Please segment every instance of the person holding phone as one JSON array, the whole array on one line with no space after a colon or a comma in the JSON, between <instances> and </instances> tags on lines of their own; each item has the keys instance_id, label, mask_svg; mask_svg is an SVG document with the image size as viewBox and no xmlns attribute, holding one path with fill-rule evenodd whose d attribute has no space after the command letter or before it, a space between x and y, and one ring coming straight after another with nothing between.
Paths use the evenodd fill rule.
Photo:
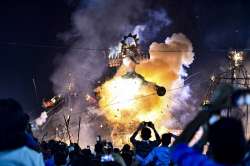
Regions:
<instances>
[{"instance_id":1,"label":"person holding phone","mask_svg":"<svg viewBox=\"0 0 250 166\"><path fill-rule=\"evenodd\" d=\"M137 129L131 137L130 140L133 145L134 146L136 151L136 155L138 155L143 158L145 158L148 154L150 152L161 143L161 139L156 129L155 128L154 124L151 122L141 122ZM154 132L156 140L152 141L150 140L151 136L151 132L150 127ZM135 139L139 132L139 131L141 132L141 136L142 140L137 140Z\"/></svg>"}]
</instances>

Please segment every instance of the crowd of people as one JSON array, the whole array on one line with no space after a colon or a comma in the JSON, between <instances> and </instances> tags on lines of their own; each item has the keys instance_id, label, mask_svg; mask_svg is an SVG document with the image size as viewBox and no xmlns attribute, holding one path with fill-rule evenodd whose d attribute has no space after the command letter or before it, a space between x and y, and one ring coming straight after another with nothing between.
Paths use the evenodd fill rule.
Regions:
<instances>
[{"instance_id":1,"label":"crowd of people","mask_svg":"<svg viewBox=\"0 0 250 166\"><path fill-rule=\"evenodd\" d=\"M250 145L246 138L243 126L241 120L227 116L220 116L221 110L228 107L231 95L231 89L223 87L218 92L209 104L204 107L203 110L198 112L195 118L187 124L182 133L178 136L171 133L166 133L161 136L158 134L157 130L152 122L144 122L140 123L137 129L132 135L130 139L131 145L125 144L121 149L113 147L112 143L104 140L98 136L93 153L89 147L83 149L76 143L67 144L63 142L52 140L39 142L33 135L29 123L29 116L24 113L20 104L16 101L12 99L0 99L0 165L3 166L98 166L131 166L135 165L144 166L167 166L171 165L182 166L242 166L250 165ZM201 127L203 132L202 137L194 144L190 144L191 140ZM151 139L152 131L155 136L155 140ZM139 132L141 139L136 139Z\"/></svg>"}]
</instances>

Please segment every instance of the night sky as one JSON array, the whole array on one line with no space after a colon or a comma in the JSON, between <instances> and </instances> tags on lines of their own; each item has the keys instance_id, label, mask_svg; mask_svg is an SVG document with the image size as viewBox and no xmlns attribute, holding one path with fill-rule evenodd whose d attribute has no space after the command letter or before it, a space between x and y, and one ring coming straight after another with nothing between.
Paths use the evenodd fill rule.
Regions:
<instances>
[{"instance_id":1,"label":"night sky","mask_svg":"<svg viewBox=\"0 0 250 166\"><path fill-rule=\"evenodd\" d=\"M39 109L40 103L37 102L32 81L32 78L35 78L38 91L38 99L53 95L52 84L49 78L55 67L54 58L59 58L66 52L69 45L64 43L58 36L64 32L69 31L72 25L71 22L72 15L79 5L81 0L73 0L69 1L65 0L9 0L0 2L0 77L0 98L12 97L21 102L26 111L35 114ZM194 62L189 70L190 74L200 71L203 72L200 79L206 78L208 73L214 72L214 68L216 68L225 61L226 50L232 48L242 49L246 48L250 49L250 2L246 0L174 0L148 0L147 8L162 8L166 10L173 23L155 40L163 41L167 35L177 32L182 32L192 41L196 56Z\"/></svg>"}]
</instances>

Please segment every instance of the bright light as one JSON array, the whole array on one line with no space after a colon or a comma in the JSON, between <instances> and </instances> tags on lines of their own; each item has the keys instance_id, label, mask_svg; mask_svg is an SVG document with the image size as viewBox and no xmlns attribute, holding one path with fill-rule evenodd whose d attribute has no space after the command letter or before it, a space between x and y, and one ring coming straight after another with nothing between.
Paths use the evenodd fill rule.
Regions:
<instances>
[{"instance_id":1,"label":"bright light","mask_svg":"<svg viewBox=\"0 0 250 166\"><path fill-rule=\"evenodd\" d=\"M134 79L130 78L126 79L127 78L118 77L120 78L116 78L112 83L108 84L108 89L113 93L110 93L110 99L113 99L109 102L108 102L111 108L112 106L113 110L126 109L133 107L134 101L134 99L139 91L142 84L142 80L138 79Z\"/></svg>"},{"instance_id":2,"label":"bright light","mask_svg":"<svg viewBox=\"0 0 250 166\"><path fill-rule=\"evenodd\" d=\"M245 100L246 104L249 105L250 105L250 95L246 95Z\"/></svg>"},{"instance_id":3,"label":"bright light","mask_svg":"<svg viewBox=\"0 0 250 166\"><path fill-rule=\"evenodd\" d=\"M98 97L98 105L100 110L105 118L107 125L110 126L111 131L111 137L115 146L120 147L129 142L129 138L136 129L140 122L145 121L152 121L155 125L159 133L171 132L171 130L179 130L179 122L172 120L172 112L170 111L174 106L179 108L184 103L186 99L183 97L185 92L180 89L171 92L164 96L158 96L156 93L156 89L155 84L165 87L167 89L178 89L178 87L182 87L184 83L182 76L187 76L182 66L183 65L187 66L192 63L193 59L192 47L190 42L183 37L183 41L180 35L181 39L170 38L165 43L153 43L150 47L149 53L150 55L150 59L146 61L142 61L139 58L139 64L132 62L134 60L129 57L133 57L136 61L135 55L131 54L129 49L123 52L115 52L115 55L119 55L116 60L118 61L117 65L112 63L110 66L119 66L119 67L114 77L106 81L98 87L95 91ZM108 58L113 62L113 55ZM181 51L174 51L173 50L184 50L185 54ZM186 117L183 117L183 121L186 121Z\"/></svg>"},{"instance_id":4,"label":"bright light","mask_svg":"<svg viewBox=\"0 0 250 166\"><path fill-rule=\"evenodd\" d=\"M128 139L137 126L139 122L144 121L151 121L160 123L160 119L168 115L161 113L165 101L163 97L159 97L159 96L155 94L155 88L149 84L146 84L142 78L138 77L134 78L124 78L121 76L117 76L110 80L105 82L99 89L99 93L101 98L99 101L99 105L103 112L109 123L111 123L113 128L111 136L116 146L122 146L124 143L128 143L129 139Z\"/></svg>"},{"instance_id":5,"label":"bright light","mask_svg":"<svg viewBox=\"0 0 250 166\"><path fill-rule=\"evenodd\" d=\"M214 82L216 78L215 75L213 75L209 78Z\"/></svg>"},{"instance_id":6,"label":"bright light","mask_svg":"<svg viewBox=\"0 0 250 166\"><path fill-rule=\"evenodd\" d=\"M242 106L243 105L245 101L244 102L244 97L242 95L237 101L237 105L240 106Z\"/></svg>"},{"instance_id":7,"label":"bright light","mask_svg":"<svg viewBox=\"0 0 250 166\"><path fill-rule=\"evenodd\" d=\"M236 52L238 51L232 51L230 57L234 62L234 65L237 66L238 66L243 62L244 58L244 53L245 52L241 51Z\"/></svg>"}]
</instances>

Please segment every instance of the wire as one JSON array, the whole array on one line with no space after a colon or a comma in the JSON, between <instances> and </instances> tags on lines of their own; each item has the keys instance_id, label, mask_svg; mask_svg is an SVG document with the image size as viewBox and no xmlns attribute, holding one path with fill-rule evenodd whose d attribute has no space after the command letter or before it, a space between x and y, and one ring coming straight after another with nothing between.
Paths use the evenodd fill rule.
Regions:
<instances>
[{"instance_id":1,"label":"wire","mask_svg":"<svg viewBox=\"0 0 250 166\"><path fill-rule=\"evenodd\" d=\"M67 49L85 51L110 51L110 49L108 48L87 48L75 47L73 48L69 45L60 45L50 44L44 43L46 44L27 43L11 42L0 42L0 46L12 46L23 47L40 48L48 48L63 49ZM179 52L187 52L194 53L194 51L184 50L158 50L160 51L154 50L150 50L152 51L147 50L143 50L141 51L158 52L174 52L172 53ZM228 52L228 49L208 49L210 50L205 50L208 52ZM246 52L250 52L250 48L245 48L247 49L240 49Z\"/></svg>"},{"instance_id":2,"label":"wire","mask_svg":"<svg viewBox=\"0 0 250 166\"><path fill-rule=\"evenodd\" d=\"M0 46L7 46L5 45L11 46L26 47L31 47L36 48L34 47L41 48L49 48L64 49L70 49L68 48L75 50L79 50L94 51L103 51L108 50L110 49L102 48L79 48L81 47L77 48L70 48L70 46L58 45L41 44L25 43L9 42L0 42Z\"/></svg>"},{"instance_id":3,"label":"wire","mask_svg":"<svg viewBox=\"0 0 250 166\"><path fill-rule=\"evenodd\" d=\"M192 74L185 79L184 82L188 81L189 80L193 77L197 75L201 74L201 72L197 72L193 74Z\"/></svg>"}]
</instances>

